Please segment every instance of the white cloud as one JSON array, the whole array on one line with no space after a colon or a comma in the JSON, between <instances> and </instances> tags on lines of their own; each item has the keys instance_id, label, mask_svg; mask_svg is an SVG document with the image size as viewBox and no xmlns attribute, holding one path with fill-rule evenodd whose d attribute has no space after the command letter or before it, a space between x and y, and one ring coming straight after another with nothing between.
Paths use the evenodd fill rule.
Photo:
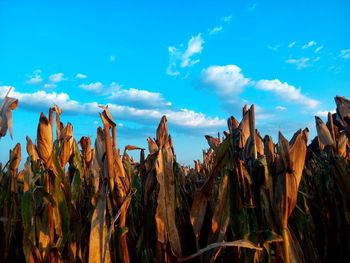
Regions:
<instances>
[{"instance_id":1,"label":"white cloud","mask_svg":"<svg viewBox=\"0 0 350 263\"><path fill-rule=\"evenodd\" d=\"M96 82L88 84L83 84L79 85L79 87L85 90L90 91L97 93L101 92L103 88L103 84L100 82Z\"/></svg>"},{"instance_id":2,"label":"white cloud","mask_svg":"<svg viewBox=\"0 0 350 263\"><path fill-rule=\"evenodd\" d=\"M303 50L311 47L317 45L317 43L313 40L310 41L302 46L302 48Z\"/></svg>"},{"instance_id":3,"label":"white cloud","mask_svg":"<svg viewBox=\"0 0 350 263\"><path fill-rule=\"evenodd\" d=\"M114 62L116 60L116 56L115 55L111 55L110 58L110 62Z\"/></svg>"},{"instance_id":4,"label":"white cloud","mask_svg":"<svg viewBox=\"0 0 350 263\"><path fill-rule=\"evenodd\" d=\"M179 76L181 74L180 71L176 70L176 63L170 63L166 70L166 74L172 76Z\"/></svg>"},{"instance_id":5,"label":"white cloud","mask_svg":"<svg viewBox=\"0 0 350 263\"><path fill-rule=\"evenodd\" d=\"M222 26L219 26L209 29L209 35L213 35L217 34L223 30L223 27Z\"/></svg>"},{"instance_id":6,"label":"white cloud","mask_svg":"<svg viewBox=\"0 0 350 263\"><path fill-rule=\"evenodd\" d=\"M323 45L322 45L318 47L317 47L314 52L317 53L318 53L323 49Z\"/></svg>"},{"instance_id":7,"label":"white cloud","mask_svg":"<svg viewBox=\"0 0 350 263\"><path fill-rule=\"evenodd\" d=\"M302 94L300 88L295 88L294 86L290 85L286 82L281 82L280 80L276 79L274 80L261 80L256 83L256 87L261 90L273 92L274 93L279 97L285 101L298 104L305 106L309 108L314 108L318 106L319 105L319 101L310 98Z\"/></svg>"},{"instance_id":8,"label":"white cloud","mask_svg":"<svg viewBox=\"0 0 350 263\"><path fill-rule=\"evenodd\" d=\"M289 59L285 61L285 62L289 64L293 64L296 65L296 66L298 70L309 67L312 65L308 63L310 60L310 58L306 57L302 57L298 59Z\"/></svg>"},{"instance_id":9,"label":"white cloud","mask_svg":"<svg viewBox=\"0 0 350 263\"><path fill-rule=\"evenodd\" d=\"M41 76L41 70L37 69L39 70L35 70L32 74L28 75L27 74L28 80L24 83L29 84L41 84L43 80Z\"/></svg>"},{"instance_id":10,"label":"white cloud","mask_svg":"<svg viewBox=\"0 0 350 263\"><path fill-rule=\"evenodd\" d=\"M62 73L55 73L57 74L53 74L49 76L49 80L54 83L58 83L64 80L65 80L63 76L65 75Z\"/></svg>"},{"instance_id":11,"label":"white cloud","mask_svg":"<svg viewBox=\"0 0 350 263\"><path fill-rule=\"evenodd\" d=\"M328 71L334 72L335 74L339 74L342 70L342 66L340 65L332 65L328 67Z\"/></svg>"},{"instance_id":12,"label":"white cloud","mask_svg":"<svg viewBox=\"0 0 350 263\"><path fill-rule=\"evenodd\" d=\"M288 45L288 48L292 48L294 45L295 47L296 41L292 41L294 42L290 42Z\"/></svg>"},{"instance_id":13,"label":"white cloud","mask_svg":"<svg viewBox=\"0 0 350 263\"><path fill-rule=\"evenodd\" d=\"M115 85L110 88L110 95L107 99L124 104L129 104L136 105L144 107L152 107L152 108L156 107L171 106L171 103L167 101L163 98L162 94L157 92L151 92L146 90L142 90L133 88L127 89L122 89L119 85Z\"/></svg>"},{"instance_id":14,"label":"white cloud","mask_svg":"<svg viewBox=\"0 0 350 263\"><path fill-rule=\"evenodd\" d=\"M98 95L106 97L110 101L115 102L119 104L150 108L165 107L171 106L171 102L165 100L161 93L157 92L153 92L134 88L125 89L120 85L114 82L109 85L104 85L100 82L96 82L88 84L82 84L78 86L83 89L94 93Z\"/></svg>"},{"instance_id":15,"label":"white cloud","mask_svg":"<svg viewBox=\"0 0 350 263\"><path fill-rule=\"evenodd\" d=\"M286 107L282 106L277 106L274 108L278 111L285 111L288 109Z\"/></svg>"},{"instance_id":16,"label":"white cloud","mask_svg":"<svg viewBox=\"0 0 350 263\"><path fill-rule=\"evenodd\" d=\"M319 117L327 117L329 112L333 113L332 114L336 112L334 109L332 110L321 110L316 112L315 115Z\"/></svg>"},{"instance_id":17,"label":"white cloud","mask_svg":"<svg viewBox=\"0 0 350 263\"><path fill-rule=\"evenodd\" d=\"M108 104L111 114L120 120L133 121L142 124L150 124L155 125L163 115L166 115L169 123L179 130L194 131L199 130L203 131L209 129L215 130L226 126L226 120L215 117L209 117L202 113L186 109L176 110L167 109L163 110L157 109L144 109L121 105L113 104ZM13 89L11 96L20 100L20 106L29 110L45 110L50 107L55 103L66 113L77 114L92 115L97 117L101 109L98 107L99 103L95 102L81 103L75 100L71 99L67 93L59 93L53 92L49 93L45 91L39 91L32 93L26 93L18 92ZM8 86L0 86L0 97L4 96L8 90Z\"/></svg>"},{"instance_id":18,"label":"white cloud","mask_svg":"<svg viewBox=\"0 0 350 263\"><path fill-rule=\"evenodd\" d=\"M52 83L46 83L44 86L45 89L53 89L57 87L57 85Z\"/></svg>"},{"instance_id":19,"label":"white cloud","mask_svg":"<svg viewBox=\"0 0 350 263\"><path fill-rule=\"evenodd\" d=\"M232 14L230 14L230 15L222 17L221 20L224 22L229 24L230 23L231 23L232 18Z\"/></svg>"},{"instance_id":20,"label":"white cloud","mask_svg":"<svg viewBox=\"0 0 350 263\"><path fill-rule=\"evenodd\" d=\"M201 60L197 59L193 60L191 59L194 55L199 54L202 52L204 42L201 36L201 34L199 34L196 36L191 38L188 42L187 48L183 54L182 53L181 62L181 67L187 67L192 66L199 62Z\"/></svg>"},{"instance_id":21,"label":"white cloud","mask_svg":"<svg viewBox=\"0 0 350 263\"><path fill-rule=\"evenodd\" d=\"M86 79L87 77L87 75L81 73L77 73L75 77L75 78L80 79Z\"/></svg>"},{"instance_id":22,"label":"white cloud","mask_svg":"<svg viewBox=\"0 0 350 263\"><path fill-rule=\"evenodd\" d=\"M218 94L224 96L224 97L229 96L234 96L242 92L244 88L250 83L250 78L245 78L241 71L241 70L238 66L234 65L227 65L223 66L211 66L203 70L202 69L201 78L202 83L208 86L213 87Z\"/></svg>"},{"instance_id":23,"label":"white cloud","mask_svg":"<svg viewBox=\"0 0 350 263\"><path fill-rule=\"evenodd\" d=\"M278 50L280 47L280 45L278 44L274 45L268 45L268 48L274 51Z\"/></svg>"},{"instance_id":24,"label":"white cloud","mask_svg":"<svg viewBox=\"0 0 350 263\"><path fill-rule=\"evenodd\" d=\"M339 56L344 59L349 59L350 57L350 49L345 49L340 51L340 55Z\"/></svg>"},{"instance_id":25,"label":"white cloud","mask_svg":"<svg viewBox=\"0 0 350 263\"><path fill-rule=\"evenodd\" d=\"M63 110L77 112L83 112L86 110L88 112L93 108L90 108L91 104L81 104L74 100L71 100L67 93L48 92L41 90L31 93L26 93L18 92L13 89L11 93L11 96L18 99L21 107L26 108L30 110L41 109L45 109L52 106L55 103L60 106ZM5 87L0 87L0 96L4 96L5 92L7 91ZM97 108L97 102L92 104L96 104Z\"/></svg>"},{"instance_id":26,"label":"white cloud","mask_svg":"<svg viewBox=\"0 0 350 263\"><path fill-rule=\"evenodd\" d=\"M168 47L169 59L169 65L167 68L166 73L171 76L176 76L181 75L180 68L185 68L190 67L198 63L201 60L198 58L193 58L197 56L202 53L204 41L200 33L199 34L189 39L186 49L183 48L183 44L178 47L170 46Z\"/></svg>"}]
</instances>

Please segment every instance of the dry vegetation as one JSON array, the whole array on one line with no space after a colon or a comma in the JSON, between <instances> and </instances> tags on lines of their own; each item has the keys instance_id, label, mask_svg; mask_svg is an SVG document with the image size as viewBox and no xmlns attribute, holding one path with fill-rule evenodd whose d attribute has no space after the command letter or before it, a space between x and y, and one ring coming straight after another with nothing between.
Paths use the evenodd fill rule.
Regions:
<instances>
[{"instance_id":1,"label":"dry vegetation","mask_svg":"<svg viewBox=\"0 0 350 263\"><path fill-rule=\"evenodd\" d=\"M195 161L195 168L182 167L176 161L173 144L167 128L167 120L165 116L160 120L155 139L148 138L148 157L145 150L134 146L126 146L123 153L117 148L116 125L107 107L103 107L100 116L104 126L98 128L93 149L89 137L82 137L79 142L74 139L72 125L68 123L64 125L60 120L61 111L56 105L49 109L48 118L41 112L37 132L36 144L27 136L27 154L21 154L21 147L18 143L10 153L9 160L0 170L0 262L232 262L347 262L350 257L350 166L349 149L350 127L350 101L336 96L337 113L329 114L327 124L316 118L317 136L308 147L308 129L297 131L289 142L280 132L277 145L270 136L261 137L255 128L254 107L244 108L241 123L231 116L228 120L228 131L224 133L224 138L206 136L210 148L203 152L203 161ZM11 111L17 107L18 101L6 96L0 108L0 138L6 134L7 129L11 130ZM137 163L128 155L128 151L140 151L140 158ZM25 158L24 170L18 171L21 158Z\"/></svg>"}]
</instances>

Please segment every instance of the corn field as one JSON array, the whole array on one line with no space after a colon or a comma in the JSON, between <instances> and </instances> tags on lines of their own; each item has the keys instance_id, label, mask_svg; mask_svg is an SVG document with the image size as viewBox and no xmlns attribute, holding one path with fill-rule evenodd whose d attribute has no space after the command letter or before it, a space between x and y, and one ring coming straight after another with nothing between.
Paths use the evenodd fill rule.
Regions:
<instances>
[{"instance_id":1,"label":"corn field","mask_svg":"<svg viewBox=\"0 0 350 263\"><path fill-rule=\"evenodd\" d=\"M36 138L28 138L25 149L18 143L9 154L9 161L0 166L0 262L202 262L349 262L350 255L350 101L338 95L335 99L337 109L335 114L329 113L327 123L316 117L317 137L308 143L308 129L298 130L289 141L279 132L277 144L269 135L262 137L255 126L254 106L243 108L241 122L231 115L227 122L228 126L223 137L205 136L209 146L203 153L203 161L196 160L194 168L179 165L176 161L174 147L165 115L161 119L154 138L148 137L148 150L130 145L121 150L117 144L116 116L111 116L108 107L102 107L100 115L103 125L97 129L95 143L91 142L89 137L74 138L72 124L60 122L61 109L56 105L49 109L48 116L41 112ZM18 107L18 101L6 95L2 102L0 110L0 138L11 132L12 124L11 112ZM141 154L138 161L129 156L129 151L137 151ZM21 159L24 164L23 169L19 170Z\"/></svg>"}]
</instances>

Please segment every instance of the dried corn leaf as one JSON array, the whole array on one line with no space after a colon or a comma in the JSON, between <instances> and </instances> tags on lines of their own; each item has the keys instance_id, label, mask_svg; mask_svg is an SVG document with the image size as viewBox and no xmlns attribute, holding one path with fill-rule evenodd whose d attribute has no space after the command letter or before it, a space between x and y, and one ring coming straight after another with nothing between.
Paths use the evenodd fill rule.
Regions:
<instances>
[{"instance_id":1,"label":"dried corn leaf","mask_svg":"<svg viewBox=\"0 0 350 263\"><path fill-rule=\"evenodd\" d=\"M168 240L172 251L175 256L181 256L181 246L179 234L175 222L176 217L175 210L175 181L173 169L173 154L170 147L162 147L157 156L156 165L156 176L160 189L158 194L156 214L157 239L163 246L165 248ZM158 142L162 143L167 140L164 136L164 130L165 126L159 126L164 128L158 130ZM160 124L164 123L163 117Z\"/></svg>"},{"instance_id":2,"label":"dried corn leaf","mask_svg":"<svg viewBox=\"0 0 350 263\"><path fill-rule=\"evenodd\" d=\"M2 101L0 108L0 139L6 135L7 130L9 130L10 137L12 138L12 110L16 109L18 106L18 99L8 97L8 95L12 88L9 89L9 90Z\"/></svg>"},{"instance_id":3,"label":"dried corn leaf","mask_svg":"<svg viewBox=\"0 0 350 263\"><path fill-rule=\"evenodd\" d=\"M161 147L165 144L168 139L168 133L167 120L166 116L162 116L161 120L158 126L156 133L156 141L158 146Z\"/></svg>"},{"instance_id":4,"label":"dried corn leaf","mask_svg":"<svg viewBox=\"0 0 350 263\"><path fill-rule=\"evenodd\" d=\"M105 217L106 215L106 209L107 187L107 183L102 183L101 187L99 192L97 204L92 215L90 236L89 243L89 260L88 258L89 263L100 263L111 262L110 252L108 246L110 245L106 243L107 233L107 226ZM107 246L105 256L104 254L105 246Z\"/></svg>"},{"instance_id":5,"label":"dried corn leaf","mask_svg":"<svg viewBox=\"0 0 350 263\"><path fill-rule=\"evenodd\" d=\"M125 148L125 150L144 150L144 148L142 148L135 146L130 145L126 145Z\"/></svg>"},{"instance_id":6,"label":"dried corn leaf","mask_svg":"<svg viewBox=\"0 0 350 263\"><path fill-rule=\"evenodd\" d=\"M21 161L21 147L19 143L17 143L13 149L13 150L10 151L10 160L9 164L10 170L14 171L18 171L17 170Z\"/></svg>"},{"instance_id":7,"label":"dried corn leaf","mask_svg":"<svg viewBox=\"0 0 350 263\"><path fill-rule=\"evenodd\" d=\"M103 161L105 157L105 152L106 152L105 148L105 144L104 133L101 127L98 127L96 135L96 137L94 149L94 154L95 158L94 165L98 165L101 170L103 167ZM97 161L97 164L95 164L95 161Z\"/></svg>"},{"instance_id":8,"label":"dried corn leaf","mask_svg":"<svg viewBox=\"0 0 350 263\"><path fill-rule=\"evenodd\" d=\"M323 146L330 146L334 144L331 134L328 128L319 117L315 116L316 124L316 128L319 141Z\"/></svg>"},{"instance_id":9,"label":"dried corn leaf","mask_svg":"<svg viewBox=\"0 0 350 263\"><path fill-rule=\"evenodd\" d=\"M26 136L27 146L26 145L27 152L31 159L32 160L36 162L39 158L39 157L36 146L35 146L31 140L28 136Z\"/></svg>"},{"instance_id":10,"label":"dried corn leaf","mask_svg":"<svg viewBox=\"0 0 350 263\"><path fill-rule=\"evenodd\" d=\"M250 132L249 115L249 110L246 110L243 116L243 118L239 125L238 129L242 132L241 133L239 144L239 148L244 148L246 144L248 139L250 136Z\"/></svg>"},{"instance_id":11,"label":"dried corn leaf","mask_svg":"<svg viewBox=\"0 0 350 263\"><path fill-rule=\"evenodd\" d=\"M219 190L218 198L217 199L217 204L212 218L211 225L211 232L209 238L209 243L218 242L222 241L223 240L218 240L219 233L225 232L227 231L223 231L223 226L225 226L225 222L227 218L229 215L226 210L229 208L228 188L228 184L229 180L228 175L224 175L222 179Z\"/></svg>"},{"instance_id":12,"label":"dried corn leaf","mask_svg":"<svg viewBox=\"0 0 350 263\"><path fill-rule=\"evenodd\" d=\"M158 146L154 140L150 137L147 138L149 153L152 154L158 151Z\"/></svg>"},{"instance_id":13,"label":"dried corn leaf","mask_svg":"<svg viewBox=\"0 0 350 263\"><path fill-rule=\"evenodd\" d=\"M231 134L238 128L239 124L239 123L232 115L229 119L228 117L227 125L228 124L229 131Z\"/></svg>"},{"instance_id":14,"label":"dried corn leaf","mask_svg":"<svg viewBox=\"0 0 350 263\"><path fill-rule=\"evenodd\" d=\"M103 109L103 111L100 115L100 116L102 120L103 124L107 125L107 124L111 127L115 127L116 125L116 124L113 119L113 118L110 113L109 110L108 105L106 106L98 106Z\"/></svg>"},{"instance_id":15,"label":"dried corn leaf","mask_svg":"<svg viewBox=\"0 0 350 263\"><path fill-rule=\"evenodd\" d=\"M258 251L262 251L262 248L257 245L254 243L248 240L240 239L242 240L237 240L229 242L220 242L211 244L204 248L199 250L199 251L194 254L191 255L183 258L179 258L178 261L179 262L183 262L194 258L210 250L215 249L221 247L232 247L245 248L254 250Z\"/></svg>"},{"instance_id":16,"label":"dried corn leaf","mask_svg":"<svg viewBox=\"0 0 350 263\"><path fill-rule=\"evenodd\" d=\"M281 132L279 132L279 138L278 142L279 150L279 158L282 164L282 165L281 169L285 171L292 171L292 165L289 154L289 150L290 148L288 140L285 138ZM281 170L276 171L279 173L280 171Z\"/></svg>"},{"instance_id":17,"label":"dried corn leaf","mask_svg":"<svg viewBox=\"0 0 350 263\"><path fill-rule=\"evenodd\" d=\"M49 121L43 113L41 113L38 126L37 133L37 146L38 154L45 163L49 168L52 162L53 144L53 142L52 127Z\"/></svg>"},{"instance_id":18,"label":"dried corn leaf","mask_svg":"<svg viewBox=\"0 0 350 263\"><path fill-rule=\"evenodd\" d=\"M54 105L50 110L50 111L54 111L56 114L56 133L57 139L61 137L61 128L60 115L62 114L62 110L55 104Z\"/></svg>"},{"instance_id":19,"label":"dried corn leaf","mask_svg":"<svg viewBox=\"0 0 350 263\"><path fill-rule=\"evenodd\" d=\"M337 107L337 111L341 118L344 119L346 117L350 117L350 101L344 97L337 96L336 95L335 100Z\"/></svg>"},{"instance_id":20,"label":"dried corn leaf","mask_svg":"<svg viewBox=\"0 0 350 263\"><path fill-rule=\"evenodd\" d=\"M210 148L214 150L214 152L216 152L219 146L220 142L218 138L215 138L211 136L207 135L205 135L205 137L210 147Z\"/></svg>"},{"instance_id":21,"label":"dried corn leaf","mask_svg":"<svg viewBox=\"0 0 350 263\"><path fill-rule=\"evenodd\" d=\"M59 158L60 160L61 166L64 167L72 155L74 151L74 147L73 146L74 142L73 131L73 127L71 123L68 123L61 132L62 147L61 150Z\"/></svg>"},{"instance_id":22,"label":"dried corn leaf","mask_svg":"<svg viewBox=\"0 0 350 263\"><path fill-rule=\"evenodd\" d=\"M275 161L275 149L273 141L271 137L267 135L264 138L263 143L264 141L264 154L266 158L267 163L269 168L269 171L272 171L272 167Z\"/></svg>"},{"instance_id":23,"label":"dried corn leaf","mask_svg":"<svg viewBox=\"0 0 350 263\"><path fill-rule=\"evenodd\" d=\"M296 187L298 188L301 179L305 164L305 160L307 148L308 132L307 128L304 131L300 130L295 133L292 140L291 139L290 152L290 159L293 164L294 174L296 182Z\"/></svg>"},{"instance_id":24,"label":"dried corn leaf","mask_svg":"<svg viewBox=\"0 0 350 263\"><path fill-rule=\"evenodd\" d=\"M348 142L349 142L348 138L345 133L342 133L339 137L337 141L338 147L338 154L344 158L345 158L347 154L347 150Z\"/></svg>"}]
</instances>

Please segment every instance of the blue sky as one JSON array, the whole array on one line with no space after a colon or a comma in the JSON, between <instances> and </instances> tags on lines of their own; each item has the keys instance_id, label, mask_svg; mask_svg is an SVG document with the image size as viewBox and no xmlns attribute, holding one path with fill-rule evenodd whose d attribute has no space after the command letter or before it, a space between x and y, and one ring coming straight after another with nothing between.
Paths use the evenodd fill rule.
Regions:
<instances>
[{"instance_id":1,"label":"blue sky","mask_svg":"<svg viewBox=\"0 0 350 263\"><path fill-rule=\"evenodd\" d=\"M146 136L155 136L156 127L162 115L167 115L179 163L192 164L192 160L201 158L202 149L207 147L204 135L226 130L226 119L231 115L241 119L241 106L247 103L256 103L257 126L263 136L267 133L275 137L280 129L289 139L297 129L308 126L311 131L311 136L315 136L313 115L324 117L326 112L334 110L334 95L350 96L350 1L190 1L134 1L128 4L123 1L12 1L0 0L0 97L4 96L9 86L15 87L10 96L19 98L19 108L13 112L14 134L13 141L7 136L0 141L0 161L5 162L8 158L8 150L20 141L25 152L25 135L35 138L39 114L55 102L63 109L62 120L72 122L76 139L86 134L94 138L97 126L101 124L98 114L98 104L110 104L111 111L118 124L118 145L122 148L127 144L147 147Z\"/></svg>"}]
</instances>

